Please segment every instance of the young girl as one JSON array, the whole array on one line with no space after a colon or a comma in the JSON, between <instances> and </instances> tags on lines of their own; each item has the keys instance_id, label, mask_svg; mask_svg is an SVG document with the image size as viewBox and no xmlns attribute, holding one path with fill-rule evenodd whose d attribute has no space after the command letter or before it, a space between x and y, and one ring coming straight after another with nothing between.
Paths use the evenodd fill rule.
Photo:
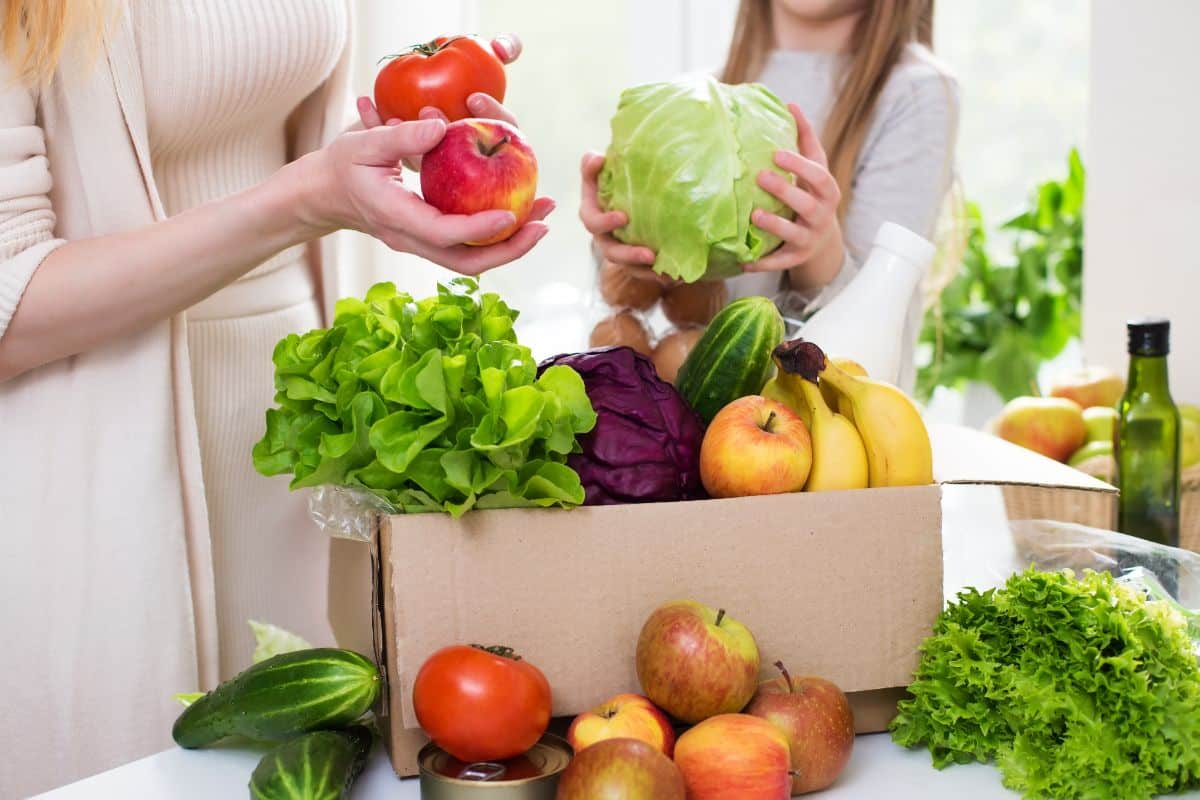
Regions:
<instances>
[{"instance_id":1,"label":"young girl","mask_svg":"<svg viewBox=\"0 0 1200 800\"><path fill-rule=\"evenodd\" d=\"M931 56L933 0L741 0L731 48L720 77L725 83L761 82L788 103L798 127L798 152L778 151L775 164L796 176L793 183L768 170L759 174L758 184L790 207L797 216L791 221L759 209L752 212L752 223L782 238L785 244L727 282L730 296L762 295L773 297L787 316L804 316L820 308L855 276L881 223L891 220L931 239L951 179L958 118L958 87ZM630 276L653 281L651 250L618 242L611 233L627 221L623 212L603 212L596 198L596 180L604 157L588 153L582 163L584 186L581 216L603 258L627 266ZM911 389L914 376L913 353L922 318L923 296L919 289L911 299L905 331L901 387Z\"/></svg>"},{"instance_id":2,"label":"young girl","mask_svg":"<svg viewBox=\"0 0 1200 800\"><path fill-rule=\"evenodd\" d=\"M176 692L204 689L248 666L253 646L246 618L268 620L323 645L331 641L326 605L330 545L308 518L305 496L253 472L250 454L273 394L271 348L284 335L318 326L339 292L333 265L316 240L340 228L352 228L461 272L473 274L524 255L544 234L551 201L539 200L529 222L507 242L468 248L512 223L512 214L442 215L394 178L397 161L419 157L441 140L446 124L434 118L342 134L351 25L349 0L277 0L267 3L220 0L9 0L0 4L0 524L6 551L0 570L0 639L20 656L4 668L8 690L0 702L0 797L25 796L168 747ZM475 94L474 113L503 115L494 99ZM492 44L499 57L512 61L520 47L511 37ZM368 590L364 580L335 579L332 591Z\"/></svg>"}]
</instances>

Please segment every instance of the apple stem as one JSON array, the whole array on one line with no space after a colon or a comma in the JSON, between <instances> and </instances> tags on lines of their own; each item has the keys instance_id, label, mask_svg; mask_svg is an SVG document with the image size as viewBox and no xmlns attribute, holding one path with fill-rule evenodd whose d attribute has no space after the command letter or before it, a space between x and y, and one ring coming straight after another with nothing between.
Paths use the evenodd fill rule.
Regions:
<instances>
[{"instance_id":1,"label":"apple stem","mask_svg":"<svg viewBox=\"0 0 1200 800\"><path fill-rule=\"evenodd\" d=\"M493 156L499 149L510 141L509 137L506 134L502 139L490 147L481 145L479 149L482 155L489 157Z\"/></svg>"},{"instance_id":2,"label":"apple stem","mask_svg":"<svg viewBox=\"0 0 1200 800\"><path fill-rule=\"evenodd\" d=\"M788 687L789 693L794 693L794 688L792 680L789 673L785 667L782 661L778 661L773 664L782 674Z\"/></svg>"},{"instance_id":3,"label":"apple stem","mask_svg":"<svg viewBox=\"0 0 1200 800\"><path fill-rule=\"evenodd\" d=\"M722 608L718 610L715 622L714 624L719 627L725 615L725 609Z\"/></svg>"},{"instance_id":4,"label":"apple stem","mask_svg":"<svg viewBox=\"0 0 1200 800\"><path fill-rule=\"evenodd\" d=\"M776 417L776 412L772 410L769 413L769 415L763 426L763 430L770 432L772 429L772 424Z\"/></svg>"}]
</instances>

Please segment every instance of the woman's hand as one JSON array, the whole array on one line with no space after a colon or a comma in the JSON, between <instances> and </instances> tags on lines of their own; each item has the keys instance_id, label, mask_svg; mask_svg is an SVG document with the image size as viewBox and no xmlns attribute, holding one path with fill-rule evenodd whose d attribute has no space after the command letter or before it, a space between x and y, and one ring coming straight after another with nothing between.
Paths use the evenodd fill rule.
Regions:
<instances>
[{"instance_id":1,"label":"woman's hand","mask_svg":"<svg viewBox=\"0 0 1200 800\"><path fill-rule=\"evenodd\" d=\"M300 201L298 216L313 237L344 227L367 233L397 251L412 253L460 273L473 275L519 258L531 249L549 230L543 220L555 207L550 198L538 198L528 220L510 239L484 247L468 246L465 242L485 240L513 224L513 214L499 209L468 215L442 214L405 186L398 164L406 158L416 158L432 149L443 137L447 123L437 118L381 126L343 134L326 147L295 162L296 170L282 173L292 175Z\"/></svg>"},{"instance_id":2,"label":"woman's hand","mask_svg":"<svg viewBox=\"0 0 1200 800\"><path fill-rule=\"evenodd\" d=\"M837 275L843 261L844 245L838 215L841 192L829 169L826 155L814 130L797 105L788 104L797 125L799 152L776 151L774 163L796 177L793 182L769 170L760 171L756 183L794 211L797 217L792 221L758 208L751 215L751 223L783 240L783 245L760 260L744 265L745 272L789 271L793 288L806 289L826 286Z\"/></svg>"},{"instance_id":3,"label":"woman's hand","mask_svg":"<svg viewBox=\"0 0 1200 800\"><path fill-rule=\"evenodd\" d=\"M599 205L597 179L605 161L604 156L598 153L590 152L584 155L581 164L582 191L581 196L580 218L586 229L593 235L593 246L602 260L607 260L626 271L631 279L653 281L667 286L677 282L655 272L649 267L655 262L655 253L649 248L621 243L611 233L628 222L627 214L620 211L604 211Z\"/></svg>"}]
</instances>

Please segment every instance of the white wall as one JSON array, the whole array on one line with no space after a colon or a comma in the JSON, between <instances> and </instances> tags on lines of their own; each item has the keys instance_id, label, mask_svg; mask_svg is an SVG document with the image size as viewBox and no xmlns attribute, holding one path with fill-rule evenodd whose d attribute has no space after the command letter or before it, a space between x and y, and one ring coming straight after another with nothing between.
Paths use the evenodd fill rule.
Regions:
<instances>
[{"instance_id":1,"label":"white wall","mask_svg":"<svg viewBox=\"0 0 1200 800\"><path fill-rule=\"evenodd\" d=\"M1125 0L1094 0L1092 19L1084 296L1084 347L1089 362L1108 365L1123 373L1127 365L1124 324L1128 317L1150 314L1167 316L1172 322L1171 382L1175 401L1200 403L1200 226L1200 49L1195 38L1200 26L1200 3L1195 0L1156 0L1134 4Z\"/></svg>"}]
</instances>

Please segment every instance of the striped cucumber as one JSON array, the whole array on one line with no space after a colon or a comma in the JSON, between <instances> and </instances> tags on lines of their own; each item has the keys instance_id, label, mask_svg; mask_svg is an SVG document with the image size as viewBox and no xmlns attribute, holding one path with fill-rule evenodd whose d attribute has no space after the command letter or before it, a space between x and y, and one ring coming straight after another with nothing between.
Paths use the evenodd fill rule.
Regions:
<instances>
[{"instance_id":1,"label":"striped cucumber","mask_svg":"<svg viewBox=\"0 0 1200 800\"><path fill-rule=\"evenodd\" d=\"M173 739L184 748L196 748L234 734L262 741L277 741L320 728L337 727L353 722L373 705L379 693L381 677L374 663L352 651L327 648L317 648L281 654L254 665L202 697L183 711L173 727Z\"/></svg>"},{"instance_id":2,"label":"striped cucumber","mask_svg":"<svg viewBox=\"0 0 1200 800\"><path fill-rule=\"evenodd\" d=\"M741 397L760 393L772 370L772 351L782 341L785 334L785 325L774 303L766 297L746 297L733 301L715 316L680 368L676 382L679 392L707 423L726 405Z\"/></svg>"},{"instance_id":3,"label":"striped cucumber","mask_svg":"<svg viewBox=\"0 0 1200 800\"><path fill-rule=\"evenodd\" d=\"M349 797L350 788L364 767L373 739L371 732L363 726L353 726L342 730L325 730L312 732L286 742L263 756L253 773L249 786L251 800L344 800Z\"/></svg>"}]
</instances>

